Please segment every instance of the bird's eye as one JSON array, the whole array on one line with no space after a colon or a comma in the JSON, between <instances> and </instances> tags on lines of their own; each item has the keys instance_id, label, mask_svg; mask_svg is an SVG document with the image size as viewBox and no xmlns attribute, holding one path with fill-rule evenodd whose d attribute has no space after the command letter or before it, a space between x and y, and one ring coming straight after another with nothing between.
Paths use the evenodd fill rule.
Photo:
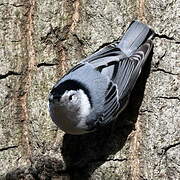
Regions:
<instances>
[{"instance_id":1,"label":"bird's eye","mask_svg":"<svg viewBox=\"0 0 180 180\"><path fill-rule=\"evenodd\" d=\"M71 101L74 95L75 94L71 94L69 97L69 101Z\"/></svg>"}]
</instances>

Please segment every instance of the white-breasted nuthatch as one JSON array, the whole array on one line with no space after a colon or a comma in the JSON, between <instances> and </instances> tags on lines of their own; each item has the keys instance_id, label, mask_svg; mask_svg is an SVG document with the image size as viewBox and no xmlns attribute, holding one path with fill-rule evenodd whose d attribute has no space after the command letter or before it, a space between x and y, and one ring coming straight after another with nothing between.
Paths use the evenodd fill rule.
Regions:
<instances>
[{"instance_id":1,"label":"white-breasted nuthatch","mask_svg":"<svg viewBox=\"0 0 180 180\"><path fill-rule=\"evenodd\" d=\"M124 35L121 39L110 44L101 49L84 59L57 82L51 91L49 97L49 106L50 116L57 126L65 132L71 134L82 134L94 131L100 127L106 125L118 116L118 114L126 107L132 90L141 72L141 70L150 53L153 46L152 39L154 31L144 24L138 21L133 21Z\"/></svg>"}]
</instances>

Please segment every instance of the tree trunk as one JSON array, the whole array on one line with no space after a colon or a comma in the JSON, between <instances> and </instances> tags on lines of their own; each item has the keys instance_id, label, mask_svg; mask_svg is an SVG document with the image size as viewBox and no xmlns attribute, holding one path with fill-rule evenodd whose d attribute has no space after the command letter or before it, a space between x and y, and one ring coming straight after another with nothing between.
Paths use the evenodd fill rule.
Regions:
<instances>
[{"instance_id":1,"label":"tree trunk","mask_svg":"<svg viewBox=\"0 0 180 180\"><path fill-rule=\"evenodd\" d=\"M180 126L180 91L179 87L180 73L179 51L180 29L179 23L180 13L180 1L176 0L159 1L155 0L120 1L115 0L17 0L0 0L0 92L0 175L1 179L46 179L69 179L82 180L89 179L96 180L100 179L143 180L174 180L179 179L180 154L179 150L180 142L179 130ZM131 100L127 108L113 124L103 130L90 134L78 136L67 135L57 128L50 118L48 111L48 93L54 84L68 69L103 45L119 38L126 29L131 21L138 19L152 27L160 36L154 39L153 55L146 64L131 97Z\"/></svg>"}]
</instances>

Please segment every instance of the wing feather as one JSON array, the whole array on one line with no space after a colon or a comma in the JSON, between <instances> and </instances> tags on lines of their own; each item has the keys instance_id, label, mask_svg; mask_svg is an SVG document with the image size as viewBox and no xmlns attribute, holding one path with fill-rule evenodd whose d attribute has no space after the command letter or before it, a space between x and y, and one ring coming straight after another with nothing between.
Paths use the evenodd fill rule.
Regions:
<instances>
[{"instance_id":1,"label":"wing feather","mask_svg":"<svg viewBox=\"0 0 180 180\"><path fill-rule=\"evenodd\" d=\"M113 120L121 109L124 104L128 104L125 102L123 102L125 98L127 102L128 98L129 100L129 95L133 88L140 74L142 68L147 58L152 47L152 42L149 40L139 48L133 55L129 57L125 56L123 52L120 49L110 45L98 51L94 54L88 57L84 60L78 65L71 70L73 71L79 68L85 64L88 63L92 65L92 67L98 71L109 79L109 85L106 91L105 95L104 108L102 116L99 121L99 124L103 125L108 123Z\"/></svg>"},{"instance_id":2,"label":"wing feather","mask_svg":"<svg viewBox=\"0 0 180 180\"><path fill-rule=\"evenodd\" d=\"M106 92L106 94L104 106L103 120L102 120L101 124L105 124L113 120L116 115L117 115L121 105L122 105L122 109L127 102L124 102L124 99L128 100L131 92L140 74L142 68L152 48L152 42L149 40L138 49L135 53L135 54L128 58L124 58L119 60L119 62L114 63L114 71L112 78L109 84L109 86ZM117 68L117 63L118 65L118 71L115 67Z\"/></svg>"},{"instance_id":3,"label":"wing feather","mask_svg":"<svg viewBox=\"0 0 180 180\"><path fill-rule=\"evenodd\" d=\"M84 63L89 63L96 69L101 72L103 68L103 70L107 69L109 70L111 66L120 61L118 60L127 56L117 47L117 46L116 42L113 43L103 48L91 55L86 58L81 62ZM111 75L110 75L111 77L113 76Z\"/></svg>"},{"instance_id":4,"label":"wing feather","mask_svg":"<svg viewBox=\"0 0 180 180\"><path fill-rule=\"evenodd\" d=\"M127 83L123 91L123 93L121 97L119 98L122 98L132 91L133 88L141 72L143 66L148 57L150 52L152 49L153 45L151 40L149 40L139 48L129 59L131 61L135 63L137 62L136 66L135 64L134 67L134 68L131 74L131 76L127 82Z\"/></svg>"}]
</instances>

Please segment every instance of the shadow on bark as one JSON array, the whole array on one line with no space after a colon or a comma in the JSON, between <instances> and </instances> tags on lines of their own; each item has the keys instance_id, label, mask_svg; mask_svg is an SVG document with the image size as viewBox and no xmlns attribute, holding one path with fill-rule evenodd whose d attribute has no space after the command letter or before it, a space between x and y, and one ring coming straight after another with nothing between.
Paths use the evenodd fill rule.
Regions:
<instances>
[{"instance_id":1,"label":"shadow on bark","mask_svg":"<svg viewBox=\"0 0 180 180\"><path fill-rule=\"evenodd\" d=\"M139 113L139 109L143 100L145 87L148 76L149 76L153 51L152 51L150 56L146 63L140 76L137 82L131 95L130 101L126 109L120 115L117 120L104 129L94 133L76 136L65 134L63 141L62 153L64 160L66 164L66 172L70 175L71 179L85 180L89 178L94 171L102 164L107 161L114 160L107 157L114 154L121 150L125 144L128 136L132 131L136 122ZM118 161L126 161L127 159L123 157L123 159L118 159Z\"/></svg>"}]
</instances>

